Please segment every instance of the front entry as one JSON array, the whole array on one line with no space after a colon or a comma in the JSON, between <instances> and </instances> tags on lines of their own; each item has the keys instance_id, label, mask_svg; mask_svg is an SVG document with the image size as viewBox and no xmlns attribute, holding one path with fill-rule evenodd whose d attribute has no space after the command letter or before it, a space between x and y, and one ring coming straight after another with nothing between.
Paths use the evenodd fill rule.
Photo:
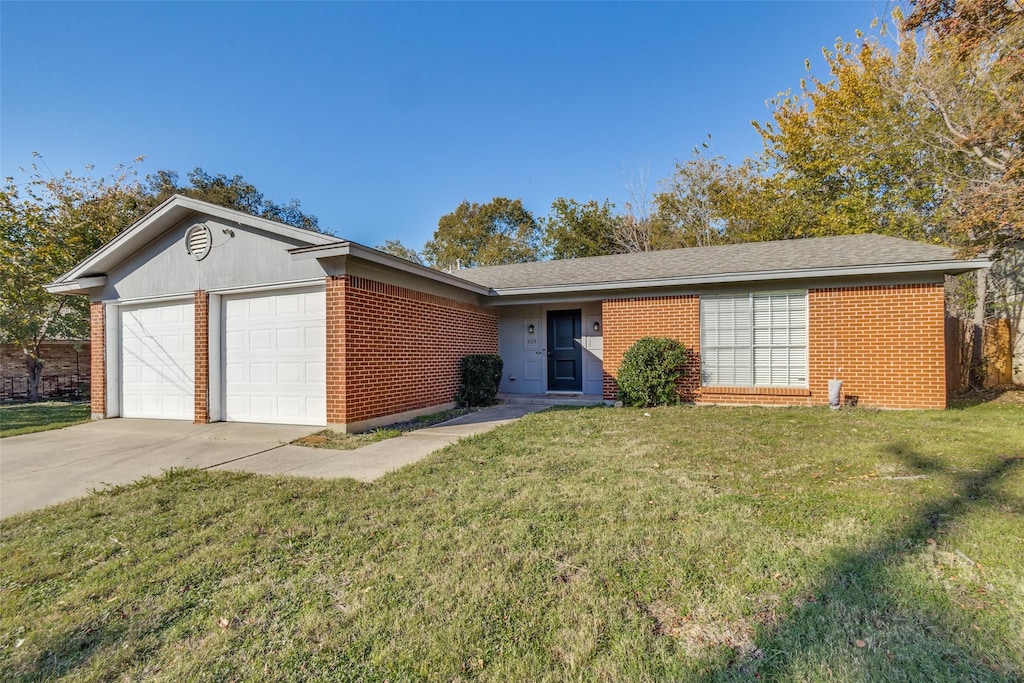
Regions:
<instances>
[{"instance_id":1,"label":"front entry","mask_svg":"<svg viewBox=\"0 0 1024 683\"><path fill-rule=\"evenodd\" d=\"M571 310L549 311L547 316L548 391L582 391L582 334L581 309Z\"/></svg>"}]
</instances>

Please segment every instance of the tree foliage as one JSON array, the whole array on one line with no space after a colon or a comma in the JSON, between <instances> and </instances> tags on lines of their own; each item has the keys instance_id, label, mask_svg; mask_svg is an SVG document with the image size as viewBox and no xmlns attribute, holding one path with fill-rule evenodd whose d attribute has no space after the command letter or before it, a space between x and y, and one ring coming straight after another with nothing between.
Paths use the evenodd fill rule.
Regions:
<instances>
[{"instance_id":1,"label":"tree foliage","mask_svg":"<svg viewBox=\"0 0 1024 683\"><path fill-rule=\"evenodd\" d=\"M803 237L873 232L920 240L943 240L946 228L943 179L951 158L921 142L923 129L935 124L906 94L909 74L900 65L901 58L915 59L913 40L902 40L895 51L874 38L855 43L838 41L832 50L823 50L829 69L828 81L809 75L797 95L785 94L776 99L772 123L754 124L764 139L765 151L760 163L776 171L758 185L774 199L774 211L786 213L788 228L785 234L772 237Z\"/></svg>"},{"instance_id":2,"label":"tree foliage","mask_svg":"<svg viewBox=\"0 0 1024 683\"><path fill-rule=\"evenodd\" d=\"M902 24L905 29L925 27L925 56L913 64L911 95L940 122L926 142L957 156L969 171L954 176L949 199L954 211L952 242L969 252L1001 247L1024 239L1024 46L1024 4L1016 0L997 2L990 0L927 0L916 3L914 11Z\"/></svg>"},{"instance_id":3,"label":"tree foliage","mask_svg":"<svg viewBox=\"0 0 1024 683\"><path fill-rule=\"evenodd\" d=\"M725 239L726 219L722 209L726 206L724 194L731 190L725 159L719 156L708 157L703 153L710 149L710 135L709 140L694 149L690 160L676 164L675 172L660 183L661 191L654 195L657 217L664 227L667 246L678 247L703 247L720 243Z\"/></svg>"},{"instance_id":4,"label":"tree foliage","mask_svg":"<svg viewBox=\"0 0 1024 683\"><path fill-rule=\"evenodd\" d=\"M617 253L637 253L672 248L677 246L666 224L656 210L653 196L648 187L648 172L642 169L637 175L627 181L624 186L628 198L624 205L624 211L616 217L613 237Z\"/></svg>"},{"instance_id":5,"label":"tree foliage","mask_svg":"<svg viewBox=\"0 0 1024 683\"><path fill-rule=\"evenodd\" d=\"M395 239L393 240L386 240L384 244L374 247L378 250L410 261L421 265L425 265L422 255L417 250L402 243L400 240Z\"/></svg>"},{"instance_id":6,"label":"tree foliage","mask_svg":"<svg viewBox=\"0 0 1024 683\"><path fill-rule=\"evenodd\" d=\"M617 247L615 240L616 218L613 212L614 206L607 198L602 204L592 199L583 204L572 199L558 198L552 203L550 213L541 222L543 226L543 250L554 259L578 258L616 253Z\"/></svg>"},{"instance_id":7,"label":"tree foliage","mask_svg":"<svg viewBox=\"0 0 1024 683\"><path fill-rule=\"evenodd\" d=\"M514 200L503 197L494 197L489 203L481 204L464 201L452 212L441 217L432 239L425 244L423 254L429 264L437 268L464 268L526 262L539 259L540 228L532 213L523 206L521 199Z\"/></svg>"},{"instance_id":8,"label":"tree foliage","mask_svg":"<svg viewBox=\"0 0 1024 683\"><path fill-rule=\"evenodd\" d=\"M175 171L162 170L146 177L147 193L152 199L154 206L173 195L178 194L301 228L320 231L318 217L302 212L299 200L293 199L285 204L279 204L267 198L255 186L240 175L228 176L224 174L210 175L199 166L187 174L188 184L180 184L179 176Z\"/></svg>"},{"instance_id":9,"label":"tree foliage","mask_svg":"<svg viewBox=\"0 0 1024 683\"><path fill-rule=\"evenodd\" d=\"M120 167L108 177L75 176L68 171L60 176L45 176L34 165L28 181L18 186L12 178L7 178L0 193L0 265L0 337L4 342L17 344L24 354L29 381L29 398L38 399L38 384L44 366L39 350L45 340L56 338L80 339L88 336L88 302L83 298L50 294L42 287L74 266L144 214L150 206L150 200L142 190L132 166Z\"/></svg>"}]
</instances>

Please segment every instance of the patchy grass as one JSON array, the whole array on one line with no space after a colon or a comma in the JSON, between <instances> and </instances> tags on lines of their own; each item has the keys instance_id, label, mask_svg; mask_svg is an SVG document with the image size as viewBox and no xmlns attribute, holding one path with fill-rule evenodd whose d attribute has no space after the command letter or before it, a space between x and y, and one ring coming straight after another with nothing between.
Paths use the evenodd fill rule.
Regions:
<instances>
[{"instance_id":1,"label":"patchy grass","mask_svg":"<svg viewBox=\"0 0 1024 683\"><path fill-rule=\"evenodd\" d=\"M597 408L549 410L457 444L371 484L225 473L180 471L0 522L0 678L219 680L227 679L633 681L682 680L1011 681L1024 677L1024 409L1014 404L985 403L950 411L890 412L855 409L666 408L642 410Z\"/></svg>"},{"instance_id":2,"label":"patchy grass","mask_svg":"<svg viewBox=\"0 0 1024 683\"><path fill-rule=\"evenodd\" d=\"M0 437L12 436L66 427L88 421L90 417L90 407L88 403L46 402L14 404L0 406Z\"/></svg>"},{"instance_id":3,"label":"patchy grass","mask_svg":"<svg viewBox=\"0 0 1024 683\"><path fill-rule=\"evenodd\" d=\"M477 408L456 408L417 417L411 420L397 423L362 433L341 433L329 429L320 431L292 442L296 445L319 448L326 448L338 450L352 450L376 442L396 437L408 432L432 426L478 410Z\"/></svg>"}]
</instances>

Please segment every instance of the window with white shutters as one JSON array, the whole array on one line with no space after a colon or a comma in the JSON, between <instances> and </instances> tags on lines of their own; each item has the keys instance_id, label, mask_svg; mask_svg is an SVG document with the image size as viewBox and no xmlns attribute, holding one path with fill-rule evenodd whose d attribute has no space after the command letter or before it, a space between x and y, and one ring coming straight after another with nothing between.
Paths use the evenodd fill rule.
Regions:
<instances>
[{"instance_id":1,"label":"window with white shutters","mask_svg":"<svg viewBox=\"0 0 1024 683\"><path fill-rule=\"evenodd\" d=\"M792 291L701 295L700 305L702 383L707 386L807 387L807 291Z\"/></svg>"}]
</instances>

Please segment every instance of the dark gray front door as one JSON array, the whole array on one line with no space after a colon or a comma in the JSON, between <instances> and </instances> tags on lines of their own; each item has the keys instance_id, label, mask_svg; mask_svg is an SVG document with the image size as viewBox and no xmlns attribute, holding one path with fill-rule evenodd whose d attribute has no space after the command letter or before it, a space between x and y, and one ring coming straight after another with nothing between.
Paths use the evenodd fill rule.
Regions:
<instances>
[{"instance_id":1,"label":"dark gray front door","mask_svg":"<svg viewBox=\"0 0 1024 683\"><path fill-rule=\"evenodd\" d=\"M547 316L548 348L548 390L557 391L582 391L582 347L580 342L582 337L581 310L548 311Z\"/></svg>"}]
</instances>

